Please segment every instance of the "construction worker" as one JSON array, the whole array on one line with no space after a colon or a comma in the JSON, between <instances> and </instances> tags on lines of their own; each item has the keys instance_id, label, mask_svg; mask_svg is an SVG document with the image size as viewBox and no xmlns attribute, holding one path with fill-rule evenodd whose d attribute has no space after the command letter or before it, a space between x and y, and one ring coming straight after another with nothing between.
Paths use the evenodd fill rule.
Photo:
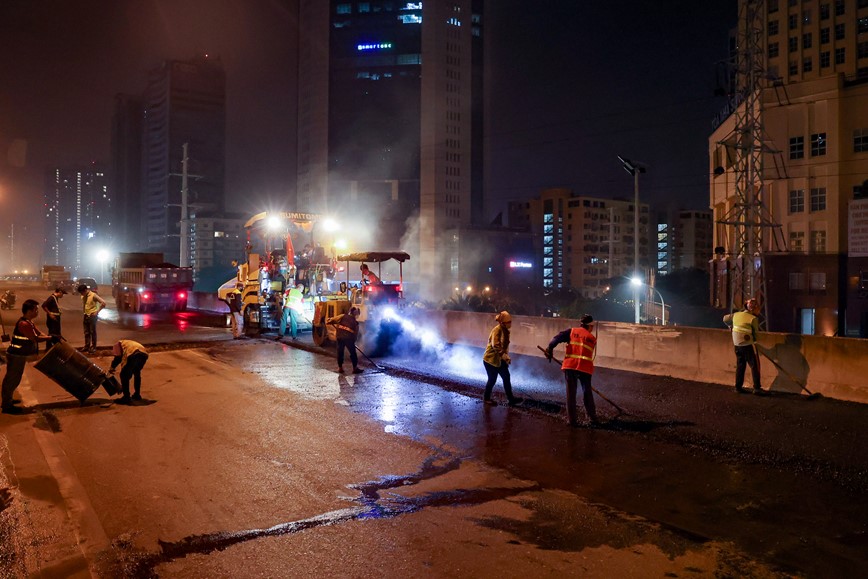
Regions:
<instances>
[{"instance_id":1,"label":"construction worker","mask_svg":"<svg viewBox=\"0 0 868 579\"><path fill-rule=\"evenodd\" d=\"M51 340L51 336L43 333L38 329L33 321L38 316L39 304L36 300L28 299L22 305L22 316L17 322L14 328L10 344L7 350L6 362L7 366L2 385L2 412L8 414L22 414L26 411L13 405L17 402L13 398L14 392L20 384L27 361L35 357L38 352L38 343Z\"/></svg>"},{"instance_id":2,"label":"construction worker","mask_svg":"<svg viewBox=\"0 0 868 579\"><path fill-rule=\"evenodd\" d=\"M298 321L301 314L305 287L302 283L295 286L295 287L288 289L284 292L283 303L278 339L279 340L286 335L286 331L287 321L289 321L290 329L290 334L293 340L297 340L298 328Z\"/></svg>"},{"instance_id":3,"label":"construction worker","mask_svg":"<svg viewBox=\"0 0 868 579\"><path fill-rule=\"evenodd\" d=\"M362 284L374 285L381 284L381 281L378 276L371 272L369 268L366 264L362 263L360 267L361 272L362 276Z\"/></svg>"},{"instance_id":4,"label":"construction worker","mask_svg":"<svg viewBox=\"0 0 868 579\"><path fill-rule=\"evenodd\" d=\"M358 359L355 342L358 334L358 322L356 318L360 312L357 307L351 307L348 313L330 318L326 323L336 325L337 352L338 372L343 374L344 349L349 350L350 359L353 366L353 373L356 374L363 372L358 366Z\"/></svg>"},{"instance_id":5,"label":"construction worker","mask_svg":"<svg viewBox=\"0 0 868 579\"><path fill-rule=\"evenodd\" d=\"M483 399L484 403L494 405L495 403L491 398L492 391L498 376L502 379L504 389L509 405L514 406L521 401L513 396L509 368L511 360L509 355L510 331L512 322L510 314L506 311L502 311L494 317L498 323L491 331L488 339L488 343L483 356L483 363L488 376Z\"/></svg>"},{"instance_id":6,"label":"construction worker","mask_svg":"<svg viewBox=\"0 0 868 579\"><path fill-rule=\"evenodd\" d=\"M594 366L596 339L591 330L594 320L592 316L585 314L580 320L580 326L571 328L563 331L554 336L545 351L546 358L550 361L553 357L554 348L561 343L566 343L566 351L562 365L566 384L568 424L573 427L579 426L577 415L576 400L578 382L582 387L584 405L591 426L599 425L595 407L591 382Z\"/></svg>"},{"instance_id":7,"label":"construction worker","mask_svg":"<svg viewBox=\"0 0 868 579\"><path fill-rule=\"evenodd\" d=\"M112 352L114 357L108 375L113 375L117 367L121 365L120 379L122 387L122 397L117 403L128 404L133 400L141 400L141 371L148 359L148 353L143 345L132 340L121 339L113 345ZM130 378L134 378L134 394L130 396L129 384Z\"/></svg>"},{"instance_id":8,"label":"construction worker","mask_svg":"<svg viewBox=\"0 0 868 579\"><path fill-rule=\"evenodd\" d=\"M107 306L106 302L94 291L84 284L80 284L76 289L81 296L83 307L83 319L84 339L85 345L82 350L92 354L96 351L97 343L97 322L99 312Z\"/></svg>"},{"instance_id":9,"label":"construction worker","mask_svg":"<svg viewBox=\"0 0 868 579\"><path fill-rule=\"evenodd\" d=\"M733 341L736 358L736 368L735 389L737 393L745 393L743 386L746 366L750 366L752 375L753 389L754 394L762 396L767 394L761 387L760 367L755 345L758 338L759 326L758 314L761 310L757 299L749 299L745 304L745 310L723 316L723 323L731 327Z\"/></svg>"},{"instance_id":10,"label":"construction worker","mask_svg":"<svg viewBox=\"0 0 868 579\"><path fill-rule=\"evenodd\" d=\"M48 297L42 304L41 307L46 313L46 324L49 335L62 336L61 327L61 311L59 305L59 300L62 296L67 294L66 290L59 285ZM51 340L47 345L49 348L59 341L59 337Z\"/></svg>"},{"instance_id":11,"label":"construction worker","mask_svg":"<svg viewBox=\"0 0 868 579\"><path fill-rule=\"evenodd\" d=\"M225 300L230 310L230 324L233 336L233 339L242 339L243 324L242 311L243 300L241 290L244 284L238 283L234 289L229 291Z\"/></svg>"}]
</instances>

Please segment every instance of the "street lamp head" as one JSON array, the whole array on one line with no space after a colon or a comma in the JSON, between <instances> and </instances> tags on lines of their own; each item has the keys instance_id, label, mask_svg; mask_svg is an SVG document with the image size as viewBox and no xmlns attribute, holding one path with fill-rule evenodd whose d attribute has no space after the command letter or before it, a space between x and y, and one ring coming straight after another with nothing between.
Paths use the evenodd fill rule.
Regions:
<instances>
[{"instance_id":1,"label":"street lamp head","mask_svg":"<svg viewBox=\"0 0 868 579\"><path fill-rule=\"evenodd\" d=\"M639 287L643 285L643 281L640 277L636 276L635 276L631 278L630 279L630 284L635 287Z\"/></svg>"},{"instance_id":2,"label":"street lamp head","mask_svg":"<svg viewBox=\"0 0 868 579\"><path fill-rule=\"evenodd\" d=\"M645 167L633 162L630 160L619 155L617 157L622 164L625 171L629 173L631 176L635 176L637 172L640 173L645 173L646 171Z\"/></svg>"},{"instance_id":3,"label":"street lamp head","mask_svg":"<svg viewBox=\"0 0 868 579\"><path fill-rule=\"evenodd\" d=\"M96 256L97 260L102 263L108 261L109 257L109 252L105 249L101 249L97 251Z\"/></svg>"}]
</instances>

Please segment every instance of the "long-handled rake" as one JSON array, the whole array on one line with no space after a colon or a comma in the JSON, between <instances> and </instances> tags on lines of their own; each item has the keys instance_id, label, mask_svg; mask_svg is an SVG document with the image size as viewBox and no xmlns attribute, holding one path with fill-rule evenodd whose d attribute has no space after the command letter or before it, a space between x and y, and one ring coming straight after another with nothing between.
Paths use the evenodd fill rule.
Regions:
<instances>
[{"instance_id":1,"label":"long-handled rake","mask_svg":"<svg viewBox=\"0 0 868 579\"><path fill-rule=\"evenodd\" d=\"M765 357L783 374L808 394L805 398L808 400L815 400L823 395L820 393L812 393L807 387L806 383L799 380L785 369L765 351L758 347L756 350Z\"/></svg>"},{"instance_id":2,"label":"long-handled rake","mask_svg":"<svg viewBox=\"0 0 868 579\"><path fill-rule=\"evenodd\" d=\"M591 388L593 392L597 394L598 396L611 405L621 414L625 414L630 415L630 413L625 411L618 405L604 395L598 390L592 386ZM562 364L562 361L553 356L549 359L550 363L552 360L559 364ZM545 349L538 345L537 348L544 353L546 353Z\"/></svg>"},{"instance_id":3,"label":"long-handled rake","mask_svg":"<svg viewBox=\"0 0 868 579\"><path fill-rule=\"evenodd\" d=\"M356 345L355 347L358 352L361 353L364 358L378 370L381 371L385 371L385 368L381 366L376 363L360 348Z\"/></svg>"}]
</instances>

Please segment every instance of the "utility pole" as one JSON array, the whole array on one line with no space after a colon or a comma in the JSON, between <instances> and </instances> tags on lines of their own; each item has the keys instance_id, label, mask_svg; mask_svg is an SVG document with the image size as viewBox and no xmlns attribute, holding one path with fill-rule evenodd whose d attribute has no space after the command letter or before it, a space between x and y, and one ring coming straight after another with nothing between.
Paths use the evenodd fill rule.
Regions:
<instances>
[{"instance_id":1,"label":"utility pole","mask_svg":"<svg viewBox=\"0 0 868 579\"><path fill-rule=\"evenodd\" d=\"M10 270L13 271L15 270L14 241L14 223L10 225Z\"/></svg>"},{"instance_id":2,"label":"utility pole","mask_svg":"<svg viewBox=\"0 0 868 579\"><path fill-rule=\"evenodd\" d=\"M181 193L181 215L180 260L180 267L190 267L189 229L188 208L188 152L189 142L184 142L183 147Z\"/></svg>"},{"instance_id":3,"label":"utility pole","mask_svg":"<svg viewBox=\"0 0 868 579\"><path fill-rule=\"evenodd\" d=\"M182 162L182 172L180 175L176 173L170 173L170 176L181 176L181 213L179 225L180 226L179 265L182 267L190 267L190 232L189 209L197 207L197 205L189 203L189 188L188 184L190 179L203 179L204 177L200 175L191 175L188 170L189 158L188 153L189 147L189 143L185 142L182 149L183 153ZM166 206L180 206L177 204L169 204Z\"/></svg>"},{"instance_id":4,"label":"utility pole","mask_svg":"<svg viewBox=\"0 0 868 579\"><path fill-rule=\"evenodd\" d=\"M634 182L634 277L644 281L644 276L641 275L639 264L639 245L640 241L639 222L639 174L647 172L645 168L623 157L618 156L625 170L634 177ZM639 325L640 321L639 287L634 286L634 297L635 323Z\"/></svg>"}]
</instances>

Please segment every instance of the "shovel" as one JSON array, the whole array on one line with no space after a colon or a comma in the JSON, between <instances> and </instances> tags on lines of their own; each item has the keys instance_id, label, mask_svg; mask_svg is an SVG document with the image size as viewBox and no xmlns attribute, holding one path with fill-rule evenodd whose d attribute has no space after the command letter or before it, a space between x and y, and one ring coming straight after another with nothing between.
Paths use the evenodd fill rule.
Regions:
<instances>
[{"instance_id":1,"label":"shovel","mask_svg":"<svg viewBox=\"0 0 868 579\"><path fill-rule=\"evenodd\" d=\"M621 414L630 414L622 409L622 408L615 403L597 390L593 385L591 388L593 392L597 394L598 396L611 405ZM557 364L562 364L562 361L553 356L549 361L554 360ZM536 347L544 353L547 351L539 345Z\"/></svg>"},{"instance_id":2,"label":"shovel","mask_svg":"<svg viewBox=\"0 0 868 579\"><path fill-rule=\"evenodd\" d=\"M806 384L797 379L785 369L775 360L768 354L760 348L756 348L757 351L765 357L783 374L808 394L806 398L808 400L813 400L822 396L820 393L813 393L808 389Z\"/></svg>"}]
</instances>

